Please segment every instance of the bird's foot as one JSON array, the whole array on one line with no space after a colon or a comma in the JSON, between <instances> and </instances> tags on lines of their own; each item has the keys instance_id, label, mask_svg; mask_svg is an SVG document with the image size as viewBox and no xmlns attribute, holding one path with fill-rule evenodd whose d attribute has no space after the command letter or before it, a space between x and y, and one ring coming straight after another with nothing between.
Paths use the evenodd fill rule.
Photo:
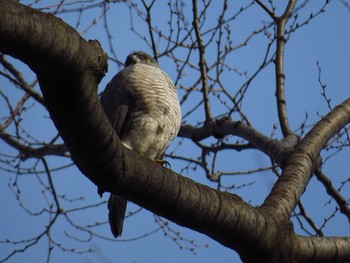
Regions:
<instances>
[{"instance_id":1,"label":"bird's foot","mask_svg":"<svg viewBox=\"0 0 350 263\"><path fill-rule=\"evenodd\" d=\"M156 159L155 162L161 164L163 166L171 168L171 166L169 162L164 160L160 160Z\"/></svg>"}]
</instances>

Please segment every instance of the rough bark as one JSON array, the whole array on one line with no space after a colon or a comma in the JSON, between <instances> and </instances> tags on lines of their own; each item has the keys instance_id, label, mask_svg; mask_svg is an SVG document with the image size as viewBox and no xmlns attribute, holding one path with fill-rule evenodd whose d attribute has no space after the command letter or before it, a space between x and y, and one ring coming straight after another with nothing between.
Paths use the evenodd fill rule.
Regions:
<instances>
[{"instance_id":1,"label":"rough bark","mask_svg":"<svg viewBox=\"0 0 350 263\"><path fill-rule=\"evenodd\" d=\"M284 172L262 207L255 208L246 203L238 196L218 191L177 174L123 147L103 111L97 97L97 86L107 68L106 55L96 41L88 42L81 38L76 31L52 15L42 13L9 0L0 0L0 51L22 60L37 74L46 105L53 121L71 154L74 161L83 174L98 186L106 191L113 192L179 224L206 234L224 245L237 251L245 262L314 262L324 260L350 261L350 238L326 238L302 237L295 235L289 217L306 186L310 176L317 162L320 151L327 140L350 120L350 100L346 101L320 121L288 156ZM235 129L230 122L220 130L220 134L242 129ZM266 153L275 152L266 147ZM256 144L263 148L257 137Z\"/></svg>"}]
</instances>

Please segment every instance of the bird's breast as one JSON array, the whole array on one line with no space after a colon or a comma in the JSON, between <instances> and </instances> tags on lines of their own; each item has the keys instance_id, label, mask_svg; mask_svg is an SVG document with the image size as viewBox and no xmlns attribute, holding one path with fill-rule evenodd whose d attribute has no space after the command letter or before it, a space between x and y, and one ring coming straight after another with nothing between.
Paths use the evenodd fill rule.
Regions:
<instances>
[{"instance_id":1,"label":"bird's breast","mask_svg":"<svg viewBox=\"0 0 350 263\"><path fill-rule=\"evenodd\" d=\"M160 159L171 142L176 137L181 125L181 111L176 90L171 80L161 69L146 65L138 67L134 66L128 75L130 79L128 87L130 93L132 94L135 101L135 107L127 135L123 138L123 142L126 146L151 159Z\"/></svg>"}]
</instances>

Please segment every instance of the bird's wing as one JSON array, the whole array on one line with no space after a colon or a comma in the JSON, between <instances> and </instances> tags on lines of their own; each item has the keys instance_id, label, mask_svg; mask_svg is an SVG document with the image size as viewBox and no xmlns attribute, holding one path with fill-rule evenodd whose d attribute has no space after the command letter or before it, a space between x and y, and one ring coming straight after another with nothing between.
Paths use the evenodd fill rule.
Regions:
<instances>
[{"instance_id":1,"label":"bird's wing","mask_svg":"<svg viewBox=\"0 0 350 263\"><path fill-rule=\"evenodd\" d=\"M113 127L121 140L127 135L128 129L132 119L134 111L134 100L132 95L128 89L128 84L125 78L123 70L121 71L109 82L105 90L101 96L100 101L107 116ZM115 194L111 194L108 202L109 216L109 221L112 233L116 239L122 232L127 203L127 200Z\"/></svg>"},{"instance_id":2,"label":"bird's wing","mask_svg":"<svg viewBox=\"0 0 350 263\"><path fill-rule=\"evenodd\" d=\"M100 97L100 101L105 112L108 118L120 139L122 140L126 134L132 119L134 111L134 100L132 95L127 88L128 84L124 75L124 71L121 71L109 82L105 90Z\"/></svg>"}]
</instances>

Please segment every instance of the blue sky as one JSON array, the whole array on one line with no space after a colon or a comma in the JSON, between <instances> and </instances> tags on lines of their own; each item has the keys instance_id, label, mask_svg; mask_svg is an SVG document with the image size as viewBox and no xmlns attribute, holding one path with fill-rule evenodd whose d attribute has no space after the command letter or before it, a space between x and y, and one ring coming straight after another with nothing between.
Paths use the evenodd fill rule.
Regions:
<instances>
[{"instance_id":1,"label":"blue sky","mask_svg":"<svg viewBox=\"0 0 350 263\"><path fill-rule=\"evenodd\" d=\"M287 108L292 128L296 130L304 120L307 111L309 117L307 123L312 124L329 111L325 102L321 95L321 89L318 79L317 60L322 68L321 81L327 85L327 92L333 107L345 100L350 94L350 36L349 32L350 12L340 1L333 0L326 8L326 12L313 19L310 24L297 31L287 42L285 59ZM83 240L88 237L66 223L64 219L60 217L52 232L52 237L66 247L81 250L93 248L95 253L80 254L65 252L55 247L50 262L157 262L241 262L235 252L202 235L171 223L171 228L181 232L181 236L195 241L198 246L195 250L195 254L186 249L180 250L178 245L161 230L144 238L134 241L126 241L157 229L158 225L154 223L155 218L153 214L144 210L126 220L122 238L114 242L96 238L89 242L81 243L67 237L65 233L74 234ZM0 240L8 239L19 240L31 238L44 229L49 221L48 215L30 216L20 207L8 184L13 184L16 179L14 175L0 170L0 207L3 212L0 218ZM267 135L271 134L273 125L278 122L275 106L273 65L271 64L253 81L252 86L248 91L242 108L255 128ZM63 202L65 209L73 208L78 204L96 204L107 199L107 195L100 199L93 184L82 175L74 166L61 171L53 172L53 178L57 191L73 199L83 198L75 202ZM138 50L151 51L143 41L130 30L129 10L124 5L116 4L111 6L108 16L114 49L122 62L131 51ZM275 176L269 171L253 175L245 175L225 178L225 183L238 185L254 183L250 186L233 191L254 206L261 204L276 180ZM312 177L309 186L302 199L307 210L319 226L334 211L334 203L326 205L329 199L319 182ZM250 41L248 45L229 56L229 62L235 67L251 75L258 67L265 50L266 38L259 36ZM26 207L33 211L39 212L47 203L44 197L50 195L41 192L40 180L48 181L43 173L18 176L17 182L21 190L21 197ZM260 152L251 150L244 152L224 152L218 164L222 170L245 170L270 165L270 160ZM263 22L271 20L257 4L245 12L232 24L232 38L234 44L238 44ZM32 110L27 111L22 125L34 136L47 141L55 135L56 131L45 111L34 105ZM336 189L345 180L350 177L348 165L349 149L346 149L324 165L324 171L331 177ZM27 262L30 256L32 262L46 262L48 240L44 239L24 253L19 253L8 262ZM84 224L107 221L107 206L103 204L94 209L70 214L75 223ZM345 217L338 216L329 222L323 231L328 235L349 235L349 223ZM82 35L86 39L98 39L107 53L110 49L102 20L98 25L93 27ZM168 17L164 9L166 5L165 1L155 3L153 22L166 31ZM78 31L83 32L95 17L99 17L103 9L84 11ZM322 5L323 1L310 1L299 17L299 21L304 21ZM16 101L21 92L8 86L7 82L0 78L0 88L6 92L11 100ZM230 74L223 81L234 90L245 81L244 77ZM110 60L108 73L99 86L101 92L105 85L120 69L114 62ZM174 67L167 59L161 58L159 62L164 70L174 79L176 75ZM200 171L182 174L197 181L213 186ZM185 140L184 145L178 147L177 153L190 156L197 150ZM62 19L73 26L77 23L77 13L65 13L60 15ZM71 163L65 158L48 157L48 162L53 167ZM221 9L221 0L206 21L207 25L218 20L216 15ZM246 5L250 1L234 1L228 12L236 13L242 5ZM0 244L0 260L14 248L10 245ZM185 164L178 161L169 160L174 171L180 172ZM1 153L17 154L0 140ZM109 225L103 224L98 229L99 233L109 236ZM20 65L28 79L34 80L34 76L25 65ZM186 2L185 9L186 18L191 22L191 4ZM348 199L350 195L350 187L347 183L342 190L342 194ZM134 25L138 32L144 33L147 28L139 22ZM203 115L195 114L187 122L202 121ZM21 163L22 167L31 167L36 160L29 160ZM181 107L184 113L198 97ZM8 112L0 101L0 117ZM138 210L138 206L128 203L129 212ZM219 113L220 107L213 98L213 109ZM212 53L208 51L208 63L214 59ZM169 150L174 149L181 140L177 139ZM189 73L183 83L194 77ZM303 234L299 226L295 224L297 232ZM38 170L43 170L42 164L38 163ZM280 138L281 134L277 131L276 137ZM21 1L26 4L32 1ZM185 246L190 243L182 242Z\"/></svg>"}]
</instances>

